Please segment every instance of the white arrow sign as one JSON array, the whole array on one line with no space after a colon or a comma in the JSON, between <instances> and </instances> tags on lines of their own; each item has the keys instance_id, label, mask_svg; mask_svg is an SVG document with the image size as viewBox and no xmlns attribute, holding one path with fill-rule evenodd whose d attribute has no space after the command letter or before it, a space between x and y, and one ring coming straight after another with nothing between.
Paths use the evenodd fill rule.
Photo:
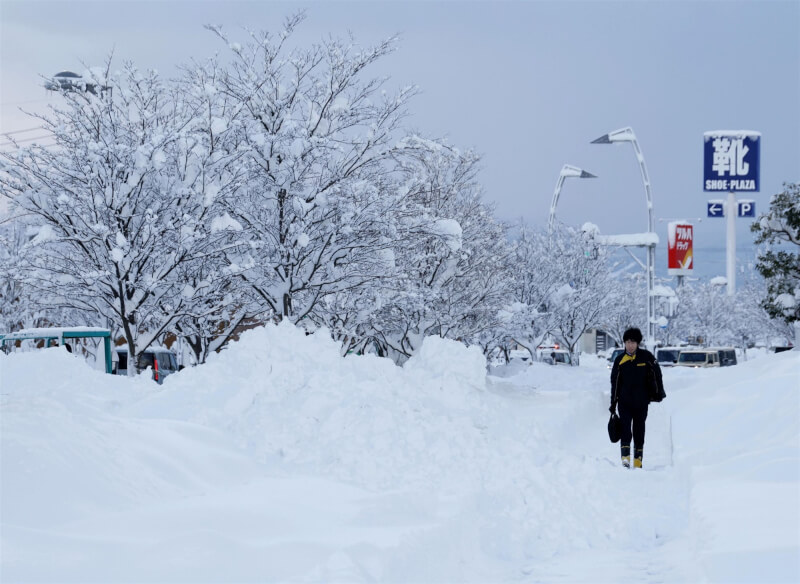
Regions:
<instances>
[{"instance_id":1,"label":"white arrow sign","mask_svg":"<svg viewBox=\"0 0 800 584\"><path fill-rule=\"evenodd\" d=\"M724 208L724 202L717 200L708 201L707 210L707 217L725 217Z\"/></svg>"}]
</instances>

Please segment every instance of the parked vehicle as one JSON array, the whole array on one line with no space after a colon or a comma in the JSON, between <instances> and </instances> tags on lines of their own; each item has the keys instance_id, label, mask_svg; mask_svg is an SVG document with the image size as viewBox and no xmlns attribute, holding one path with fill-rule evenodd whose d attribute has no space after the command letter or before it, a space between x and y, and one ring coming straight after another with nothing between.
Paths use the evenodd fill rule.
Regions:
<instances>
[{"instance_id":1,"label":"parked vehicle","mask_svg":"<svg viewBox=\"0 0 800 584\"><path fill-rule=\"evenodd\" d=\"M137 364L137 372L141 372L151 367L153 379L159 384L163 383L164 379L171 374L184 368L178 365L176 354L168 348L162 347L153 347L144 351L138 355ZM127 349L115 349L114 354L113 373L119 375L127 375L128 365L128 353Z\"/></svg>"},{"instance_id":2,"label":"parked vehicle","mask_svg":"<svg viewBox=\"0 0 800 584\"><path fill-rule=\"evenodd\" d=\"M690 349L681 351L678 357L677 365L681 366L698 368L701 367L720 367L720 356L718 351L714 349Z\"/></svg>"},{"instance_id":3,"label":"parked vehicle","mask_svg":"<svg viewBox=\"0 0 800 584\"><path fill-rule=\"evenodd\" d=\"M540 354L540 361L552 365L571 365L571 358L568 351L560 349L552 349L550 350L543 350Z\"/></svg>"},{"instance_id":4,"label":"parked vehicle","mask_svg":"<svg viewBox=\"0 0 800 584\"><path fill-rule=\"evenodd\" d=\"M678 363L678 359L681 352L686 347L665 346L667 347L657 347L655 356L657 361L661 367L670 367L674 366Z\"/></svg>"},{"instance_id":5,"label":"parked vehicle","mask_svg":"<svg viewBox=\"0 0 800 584\"><path fill-rule=\"evenodd\" d=\"M624 348L614 348L610 356L608 358L608 363L607 367L612 368L614 362L618 356L624 352Z\"/></svg>"},{"instance_id":6,"label":"parked vehicle","mask_svg":"<svg viewBox=\"0 0 800 584\"><path fill-rule=\"evenodd\" d=\"M508 352L508 361L522 361L526 363L530 364L531 356L527 349L513 349Z\"/></svg>"},{"instance_id":7,"label":"parked vehicle","mask_svg":"<svg viewBox=\"0 0 800 584\"><path fill-rule=\"evenodd\" d=\"M713 348L718 352L720 363L720 367L737 365L737 358L735 349L731 347L727 347L719 348Z\"/></svg>"}]
</instances>

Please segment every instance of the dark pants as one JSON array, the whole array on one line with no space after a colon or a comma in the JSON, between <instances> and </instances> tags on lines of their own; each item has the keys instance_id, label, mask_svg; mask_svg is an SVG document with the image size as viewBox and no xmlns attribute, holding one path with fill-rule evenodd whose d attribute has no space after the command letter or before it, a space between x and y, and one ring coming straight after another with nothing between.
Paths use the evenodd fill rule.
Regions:
<instances>
[{"instance_id":1,"label":"dark pants","mask_svg":"<svg viewBox=\"0 0 800 584\"><path fill-rule=\"evenodd\" d=\"M641 457L641 452L643 449L645 437L645 424L648 412L648 406L638 407L634 407L622 402L618 402L618 410L621 422L621 447L623 456L628 456L630 452L630 448L631 438L633 438L635 453L636 457Z\"/></svg>"}]
</instances>

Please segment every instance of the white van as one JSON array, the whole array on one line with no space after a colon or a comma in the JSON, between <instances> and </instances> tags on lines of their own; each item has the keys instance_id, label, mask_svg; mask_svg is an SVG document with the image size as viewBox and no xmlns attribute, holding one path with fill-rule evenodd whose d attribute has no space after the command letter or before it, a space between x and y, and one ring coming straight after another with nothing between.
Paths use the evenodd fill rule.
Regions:
<instances>
[{"instance_id":1,"label":"white van","mask_svg":"<svg viewBox=\"0 0 800 584\"><path fill-rule=\"evenodd\" d=\"M691 349L689 350L682 350L678 356L677 365L681 366L698 368L701 367L720 367L720 357L718 351L713 349Z\"/></svg>"},{"instance_id":2,"label":"white van","mask_svg":"<svg viewBox=\"0 0 800 584\"><path fill-rule=\"evenodd\" d=\"M554 365L571 365L571 358L568 351L561 349L544 349L539 354L539 360L543 363Z\"/></svg>"},{"instance_id":3,"label":"white van","mask_svg":"<svg viewBox=\"0 0 800 584\"><path fill-rule=\"evenodd\" d=\"M655 356L657 361L661 367L671 367L677 364L681 352L685 347L666 346L664 347L657 347Z\"/></svg>"},{"instance_id":4,"label":"white van","mask_svg":"<svg viewBox=\"0 0 800 584\"><path fill-rule=\"evenodd\" d=\"M715 347L712 349L717 351L719 355L721 367L737 365L737 357L735 348L731 347Z\"/></svg>"}]
</instances>

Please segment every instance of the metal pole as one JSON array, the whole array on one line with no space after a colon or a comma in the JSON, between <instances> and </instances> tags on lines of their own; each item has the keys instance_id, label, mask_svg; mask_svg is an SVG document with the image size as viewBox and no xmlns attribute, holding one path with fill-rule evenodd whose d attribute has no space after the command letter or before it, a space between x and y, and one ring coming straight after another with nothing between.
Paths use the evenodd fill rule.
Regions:
<instances>
[{"instance_id":1,"label":"metal pole","mask_svg":"<svg viewBox=\"0 0 800 584\"><path fill-rule=\"evenodd\" d=\"M566 164L561 169L551 203L548 225L548 234L551 235L554 227L556 209L558 201L565 179L569 177L582 178L596 178L596 176L579 168Z\"/></svg>"},{"instance_id":2,"label":"metal pole","mask_svg":"<svg viewBox=\"0 0 800 584\"><path fill-rule=\"evenodd\" d=\"M647 250L647 324L648 340L651 349L655 342L655 307L654 284L655 254L655 245L648 245ZM629 128L630 136L630 141L633 147L640 169L645 190L648 215L648 233L655 233L655 226L651 187L649 177L645 163L644 158L633 130Z\"/></svg>"},{"instance_id":3,"label":"metal pole","mask_svg":"<svg viewBox=\"0 0 800 584\"><path fill-rule=\"evenodd\" d=\"M726 265L727 287L727 296L734 296L736 284L735 280L736 276L735 272L736 252L736 233L735 224L737 211L736 196L734 192L729 192L728 197L726 214L727 226L726 249Z\"/></svg>"},{"instance_id":4,"label":"metal pole","mask_svg":"<svg viewBox=\"0 0 800 584\"><path fill-rule=\"evenodd\" d=\"M648 233L655 233L653 207L651 188L649 177L641 150L635 135L631 127L626 127L600 137L592 142L598 144L610 144L618 142L630 142L633 147L640 169L645 189L648 215ZM655 343L655 308L654 285L655 245L647 245L647 265L646 269L647 287L647 339L651 349Z\"/></svg>"},{"instance_id":5,"label":"metal pole","mask_svg":"<svg viewBox=\"0 0 800 584\"><path fill-rule=\"evenodd\" d=\"M560 194L564 181L566 177L562 168L562 170L558 179L551 203L549 220L548 225L548 234L552 235L554 225L556 208Z\"/></svg>"},{"instance_id":6,"label":"metal pole","mask_svg":"<svg viewBox=\"0 0 800 584\"><path fill-rule=\"evenodd\" d=\"M104 349L105 367L105 371L108 375L112 373L112 365L111 344L110 335L103 337Z\"/></svg>"}]
</instances>

